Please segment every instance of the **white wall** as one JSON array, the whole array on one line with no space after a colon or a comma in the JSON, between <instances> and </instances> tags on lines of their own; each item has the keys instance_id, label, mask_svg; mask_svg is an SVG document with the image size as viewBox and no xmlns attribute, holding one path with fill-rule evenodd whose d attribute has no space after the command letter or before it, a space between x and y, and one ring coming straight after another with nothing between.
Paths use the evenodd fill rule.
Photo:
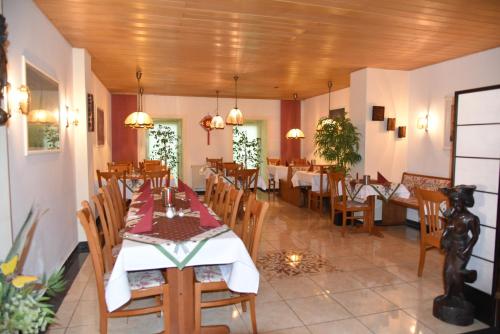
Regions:
<instances>
[{"instance_id":1,"label":"white wall","mask_svg":"<svg viewBox=\"0 0 500 334\"><path fill-rule=\"evenodd\" d=\"M207 145L207 135L205 130L199 125L199 121L207 114L215 115L216 103L216 98L151 95L143 96L144 110L154 118L165 119L182 119L183 169L184 179L191 185L191 166L205 164L206 157L212 158L223 157L224 161L232 161L232 126L227 126L222 130L212 130L210 136L210 145ZM280 156L280 100L238 99L238 105L246 120L266 120L268 137L268 156ZM219 113L224 119L228 112L234 105L234 98L219 98ZM144 159L146 153L145 130L138 130L138 160Z\"/></svg>"},{"instance_id":2,"label":"white wall","mask_svg":"<svg viewBox=\"0 0 500 334\"><path fill-rule=\"evenodd\" d=\"M412 172L437 176L450 177L451 154L450 149L443 149L445 110L445 97L454 95L455 91L500 84L500 47L482 52L417 69L410 72L410 91L409 100L410 106L407 132L408 138L408 170ZM417 119L429 110L431 119L429 133L416 129Z\"/></svg>"},{"instance_id":3,"label":"white wall","mask_svg":"<svg viewBox=\"0 0 500 334\"><path fill-rule=\"evenodd\" d=\"M302 157L309 159L315 159L318 164L327 163L322 159L315 156L314 136L319 118L328 116L329 112L328 101L328 94L324 94L312 98L306 99L301 102L301 128L306 136L301 142L301 147ZM349 113L349 88L339 90L331 92L331 109L345 108L345 112Z\"/></svg>"},{"instance_id":4,"label":"white wall","mask_svg":"<svg viewBox=\"0 0 500 334\"><path fill-rule=\"evenodd\" d=\"M94 96L94 101L96 113L96 131L88 134L93 156L92 174L91 178L94 184L94 192L97 192L97 176L95 172L96 169L107 170L107 163L112 161L111 153L112 155L111 144L112 137L111 128L112 130L111 121L111 95L96 75L92 72L91 77L91 91ZM104 114L104 121L105 127L104 131L105 137L105 141L104 145L97 145L97 108L103 109Z\"/></svg>"},{"instance_id":5,"label":"white wall","mask_svg":"<svg viewBox=\"0 0 500 334\"><path fill-rule=\"evenodd\" d=\"M62 265L77 243L75 215L75 181L73 158L73 127L65 128L65 113L61 114L61 152L25 156L25 138L24 127L25 117L15 110L8 124L8 141L13 230L14 234L18 232L30 208L34 205L41 210L48 210L40 219L25 267L27 273L38 274L49 272ZM7 19L9 36L8 59L8 69L9 81L15 89L23 82L22 74L22 56L58 81L60 92L60 109L65 111L65 106L69 101L72 91L72 48L44 15L39 10L32 1L4 1L4 11Z\"/></svg>"}]
</instances>

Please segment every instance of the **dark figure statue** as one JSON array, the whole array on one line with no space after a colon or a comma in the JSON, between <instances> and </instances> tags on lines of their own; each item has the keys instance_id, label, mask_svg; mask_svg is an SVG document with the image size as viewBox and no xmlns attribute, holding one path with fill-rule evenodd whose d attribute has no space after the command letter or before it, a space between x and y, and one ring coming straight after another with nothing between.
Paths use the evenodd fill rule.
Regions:
<instances>
[{"instance_id":1,"label":"dark figure statue","mask_svg":"<svg viewBox=\"0 0 500 334\"><path fill-rule=\"evenodd\" d=\"M480 226L478 217L468 211L466 207L472 207L474 203L473 193L477 186L469 185L460 185L452 188L444 188L439 190L449 198L450 204L450 208L445 212L446 224L441 241L441 247L445 250L446 254L444 269L445 294L434 298L433 313L434 316L446 322L462 326L466 326L472 324L474 319L474 308L472 304L465 300L463 290L465 282L470 283L474 282L477 278L477 272L474 270L467 270L466 267L472 253L473 248L478 239L480 231Z\"/></svg>"},{"instance_id":2,"label":"dark figure statue","mask_svg":"<svg viewBox=\"0 0 500 334\"><path fill-rule=\"evenodd\" d=\"M0 105L4 98L4 88L7 84L7 59L6 55L7 33L7 28L5 18L3 15L0 15ZM9 114L2 108L0 106L0 126L5 124L9 118ZM7 105L7 103L4 104Z\"/></svg>"}]
</instances>

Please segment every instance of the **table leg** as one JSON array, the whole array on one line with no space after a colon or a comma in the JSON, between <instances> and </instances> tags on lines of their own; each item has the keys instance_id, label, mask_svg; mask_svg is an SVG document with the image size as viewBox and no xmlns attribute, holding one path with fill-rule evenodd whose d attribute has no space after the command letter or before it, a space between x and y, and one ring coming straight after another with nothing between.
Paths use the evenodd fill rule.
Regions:
<instances>
[{"instance_id":1,"label":"table leg","mask_svg":"<svg viewBox=\"0 0 500 334\"><path fill-rule=\"evenodd\" d=\"M369 217L370 215L369 221L368 230L371 235L375 235L375 236L383 238L384 237L382 233L375 225L375 202L376 196L368 196L367 200L369 204L370 208L370 210Z\"/></svg>"},{"instance_id":2,"label":"table leg","mask_svg":"<svg viewBox=\"0 0 500 334\"><path fill-rule=\"evenodd\" d=\"M169 285L170 295L169 293L170 311L170 327L168 333L190 334L195 333L194 322L194 271L192 267L187 267L182 270L175 268L167 268L167 280ZM219 326L209 326L201 328L201 333L208 334L230 333L229 328L223 324Z\"/></svg>"}]
</instances>

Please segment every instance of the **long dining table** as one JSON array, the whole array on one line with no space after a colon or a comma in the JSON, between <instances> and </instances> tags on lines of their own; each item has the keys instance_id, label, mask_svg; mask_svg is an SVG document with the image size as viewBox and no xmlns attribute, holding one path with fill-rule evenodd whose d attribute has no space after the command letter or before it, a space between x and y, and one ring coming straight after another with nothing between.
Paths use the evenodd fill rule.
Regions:
<instances>
[{"instance_id":1,"label":"long dining table","mask_svg":"<svg viewBox=\"0 0 500 334\"><path fill-rule=\"evenodd\" d=\"M144 216L138 215L141 205L145 205L138 193L134 193L129 211L126 218L126 227L123 236L123 243L106 286L106 301L109 312L119 308L130 300L131 292L126 272L132 271L158 269L166 269L167 281L169 285L170 319L170 328L164 331L170 333L194 333L194 267L202 265L219 265L224 279L232 291L243 293L257 293L259 282L259 273L241 239L223 223L208 227L203 225L207 212L216 220L220 219L213 212L201 204L192 189L184 185L187 191L177 193L175 201L176 208L184 214L167 219L161 195L153 194L154 207L150 231L143 233L134 233L133 226L140 223ZM202 327L201 333L229 333L229 328L224 325ZM199 210L190 210L195 207Z\"/></svg>"}]
</instances>

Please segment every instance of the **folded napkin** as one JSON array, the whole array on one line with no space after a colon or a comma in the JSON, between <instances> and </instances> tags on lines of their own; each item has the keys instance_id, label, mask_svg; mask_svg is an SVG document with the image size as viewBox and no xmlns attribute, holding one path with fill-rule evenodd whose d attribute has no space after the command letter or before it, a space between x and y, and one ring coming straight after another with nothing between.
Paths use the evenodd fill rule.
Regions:
<instances>
[{"instance_id":1,"label":"folded napkin","mask_svg":"<svg viewBox=\"0 0 500 334\"><path fill-rule=\"evenodd\" d=\"M150 188L146 188L136 199L136 201L145 201L149 200L152 196L151 195L151 190Z\"/></svg>"},{"instance_id":2,"label":"folded napkin","mask_svg":"<svg viewBox=\"0 0 500 334\"><path fill-rule=\"evenodd\" d=\"M377 183L384 184L390 184L390 180L389 182L380 172L377 172Z\"/></svg>"},{"instance_id":3,"label":"folded napkin","mask_svg":"<svg viewBox=\"0 0 500 334\"><path fill-rule=\"evenodd\" d=\"M139 188L138 192L142 192L146 190L147 189L151 190L151 180L146 180L143 185Z\"/></svg>"},{"instance_id":4,"label":"folded napkin","mask_svg":"<svg viewBox=\"0 0 500 334\"><path fill-rule=\"evenodd\" d=\"M153 207L151 206L150 208L144 215L140 220L130 231L130 233L138 234L141 233L150 232L152 231L153 223Z\"/></svg>"},{"instance_id":5,"label":"folded napkin","mask_svg":"<svg viewBox=\"0 0 500 334\"><path fill-rule=\"evenodd\" d=\"M153 205L153 198L151 197L148 198L150 199L147 199L146 203L141 206L137 212L137 214L144 214L151 209L152 209Z\"/></svg>"},{"instance_id":6,"label":"folded napkin","mask_svg":"<svg viewBox=\"0 0 500 334\"><path fill-rule=\"evenodd\" d=\"M199 211L200 215L200 227L219 227L220 223L210 214L208 210L199 200L197 196L189 187L185 186L186 197L190 199L190 205L192 211ZM179 185L181 182L179 180Z\"/></svg>"}]
</instances>

